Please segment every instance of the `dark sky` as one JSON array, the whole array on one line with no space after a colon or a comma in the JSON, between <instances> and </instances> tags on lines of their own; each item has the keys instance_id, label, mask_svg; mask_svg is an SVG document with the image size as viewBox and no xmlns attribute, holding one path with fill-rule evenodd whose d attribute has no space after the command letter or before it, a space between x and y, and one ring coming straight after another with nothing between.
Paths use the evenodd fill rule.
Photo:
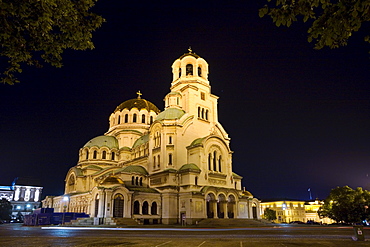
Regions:
<instances>
[{"instance_id":1,"label":"dark sky","mask_svg":"<svg viewBox=\"0 0 370 247\"><path fill-rule=\"evenodd\" d=\"M213 94L219 96L219 120L231 138L231 147L233 151L233 171L244 177L243 185L259 199L279 198L309 199L308 188L311 188L313 197L325 198L333 187L339 186L364 187L370 183L370 122L369 45L363 41L361 34L352 35L349 46L338 49L313 50L313 44L307 43L306 24L296 23L290 28L276 27L269 18L258 18L258 10L266 1L178 1L170 3L159 1L112 1L100 0L93 9L108 21L94 33L95 50L89 51L65 51L64 56L64 68L58 69L47 65L42 69L26 68L20 77L21 83L13 86L0 85L0 184L9 184L17 176L29 176L40 178L44 188L43 196L63 194L65 176L69 168L77 164L79 150L86 142L108 130L108 119L115 107L124 101L136 97L136 92L140 89L144 97L164 110L163 98L168 93L172 77L171 66L174 60L186 52L189 46L209 63L209 78Z\"/></svg>"}]
</instances>

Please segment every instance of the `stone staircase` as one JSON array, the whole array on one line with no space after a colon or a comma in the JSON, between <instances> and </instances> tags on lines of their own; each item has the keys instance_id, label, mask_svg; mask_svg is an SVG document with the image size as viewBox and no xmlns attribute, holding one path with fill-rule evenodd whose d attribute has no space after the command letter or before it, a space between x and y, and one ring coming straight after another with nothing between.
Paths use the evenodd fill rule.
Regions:
<instances>
[{"instance_id":1,"label":"stone staircase","mask_svg":"<svg viewBox=\"0 0 370 247\"><path fill-rule=\"evenodd\" d=\"M197 223L199 227L256 227L267 226L274 225L269 221L261 219L204 219Z\"/></svg>"},{"instance_id":2,"label":"stone staircase","mask_svg":"<svg viewBox=\"0 0 370 247\"><path fill-rule=\"evenodd\" d=\"M92 217L88 218L77 218L76 220L72 220L69 225L76 226L90 226L94 224L94 218Z\"/></svg>"}]
</instances>

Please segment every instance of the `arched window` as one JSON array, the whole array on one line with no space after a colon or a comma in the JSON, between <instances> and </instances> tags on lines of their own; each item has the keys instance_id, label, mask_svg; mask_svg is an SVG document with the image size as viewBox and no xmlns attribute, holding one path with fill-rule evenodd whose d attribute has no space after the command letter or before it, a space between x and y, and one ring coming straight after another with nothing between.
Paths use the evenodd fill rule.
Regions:
<instances>
[{"instance_id":1,"label":"arched window","mask_svg":"<svg viewBox=\"0 0 370 247\"><path fill-rule=\"evenodd\" d=\"M124 122L127 123L128 123L128 114L125 114L125 117Z\"/></svg>"},{"instance_id":2,"label":"arched window","mask_svg":"<svg viewBox=\"0 0 370 247\"><path fill-rule=\"evenodd\" d=\"M142 123L145 123L145 114L142 114Z\"/></svg>"},{"instance_id":3,"label":"arched window","mask_svg":"<svg viewBox=\"0 0 370 247\"><path fill-rule=\"evenodd\" d=\"M94 151L93 154L93 159L96 159L97 157L97 151Z\"/></svg>"},{"instance_id":4,"label":"arched window","mask_svg":"<svg viewBox=\"0 0 370 247\"><path fill-rule=\"evenodd\" d=\"M223 171L222 170L222 158L220 154L218 161L219 168L219 172Z\"/></svg>"},{"instance_id":5,"label":"arched window","mask_svg":"<svg viewBox=\"0 0 370 247\"><path fill-rule=\"evenodd\" d=\"M115 153L113 151L111 154L111 160L115 160Z\"/></svg>"},{"instance_id":6,"label":"arched window","mask_svg":"<svg viewBox=\"0 0 370 247\"><path fill-rule=\"evenodd\" d=\"M201 118L204 119L204 109L202 107L201 114Z\"/></svg>"},{"instance_id":7,"label":"arched window","mask_svg":"<svg viewBox=\"0 0 370 247\"><path fill-rule=\"evenodd\" d=\"M117 124L120 124L121 117L119 115L118 117Z\"/></svg>"},{"instance_id":8,"label":"arched window","mask_svg":"<svg viewBox=\"0 0 370 247\"><path fill-rule=\"evenodd\" d=\"M160 155L158 155L158 169L160 166Z\"/></svg>"},{"instance_id":9,"label":"arched window","mask_svg":"<svg viewBox=\"0 0 370 247\"><path fill-rule=\"evenodd\" d=\"M169 136L169 144L172 144L172 136Z\"/></svg>"},{"instance_id":10,"label":"arched window","mask_svg":"<svg viewBox=\"0 0 370 247\"><path fill-rule=\"evenodd\" d=\"M216 164L217 158L216 151L214 151L213 156L213 170L216 171L217 165Z\"/></svg>"},{"instance_id":11,"label":"arched window","mask_svg":"<svg viewBox=\"0 0 370 247\"><path fill-rule=\"evenodd\" d=\"M149 211L148 213L149 205L147 201L144 201L142 208L142 214L144 215L148 215Z\"/></svg>"},{"instance_id":12,"label":"arched window","mask_svg":"<svg viewBox=\"0 0 370 247\"><path fill-rule=\"evenodd\" d=\"M202 75L202 70L200 66L198 66L198 76L201 77Z\"/></svg>"},{"instance_id":13,"label":"arched window","mask_svg":"<svg viewBox=\"0 0 370 247\"><path fill-rule=\"evenodd\" d=\"M200 116L200 111L201 113L200 107L198 107L198 119Z\"/></svg>"},{"instance_id":14,"label":"arched window","mask_svg":"<svg viewBox=\"0 0 370 247\"><path fill-rule=\"evenodd\" d=\"M102 154L102 159L106 159L106 151L103 151Z\"/></svg>"},{"instance_id":15,"label":"arched window","mask_svg":"<svg viewBox=\"0 0 370 247\"><path fill-rule=\"evenodd\" d=\"M186 75L193 75L193 65L191 64L187 64L186 67Z\"/></svg>"},{"instance_id":16,"label":"arched window","mask_svg":"<svg viewBox=\"0 0 370 247\"><path fill-rule=\"evenodd\" d=\"M157 213L157 203L155 202L153 202L151 208L151 215L156 215Z\"/></svg>"},{"instance_id":17,"label":"arched window","mask_svg":"<svg viewBox=\"0 0 370 247\"><path fill-rule=\"evenodd\" d=\"M139 185L139 181L137 176L136 179L136 185Z\"/></svg>"},{"instance_id":18,"label":"arched window","mask_svg":"<svg viewBox=\"0 0 370 247\"><path fill-rule=\"evenodd\" d=\"M140 205L139 201L135 201L134 204L134 214L139 214L140 212Z\"/></svg>"},{"instance_id":19,"label":"arched window","mask_svg":"<svg viewBox=\"0 0 370 247\"><path fill-rule=\"evenodd\" d=\"M133 122L136 123L137 121L137 114L133 114Z\"/></svg>"},{"instance_id":20,"label":"arched window","mask_svg":"<svg viewBox=\"0 0 370 247\"><path fill-rule=\"evenodd\" d=\"M169 154L168 159L169 160L168 163L170 165L172 165L172 154Z\"/></svg>"},{"instance_id":21,"label":"arched window","mask_svg":"<svg viewBox=\"0 0 370 247\"><path fill-rule=\"evenodd\" d=\"M153 122L153 116L150 116L150 124L154 123Z\"/></svg>"},{"instance_id":22,"label":"arched window","mask_svg":"<svg viewBox=\"0 0 370 247\"><path fill-rule=\"evenodd\" d=\"M90 151L86 150L86 159L89 159L89 152Z\"/></svg>"},{"instance_id":23,"label":"arched window","mask_svg":"<svg viewBox=\"0 0 370 247\"><path fill-rule=\"evenodd\" d=\"M133 175L132 177L132 181L131 182L133 186L135 183L135 179Z\"/></svg>"},{"instance_id":24,"label":"arched window","mask_svg":"<svg viewBox=\"0 0 370 247\"><path fill-rule=\"evenodd\" d=\"M141 187L143 184L142 180L143 182L143 178L141 177L139 182Z\"/></svg>"},{"instance_id":25,"label":"arched window","mask_svg":"<svg viewBox=\"0 0 370 247\"><path fill-rule=\"evenodd\" d=\"M153 159L154 161L153 168L157 167L156 166L156 157L154 155Z\"/></svg>"},{"instance_id":26,"label":"arched window","mask_svg":"<svg viewBox=\"0 0 370 247\"><path fill-rule=\"evenodd\" d=\"M198 185L198 177L195 177L195 185Z\"/></svg>"},{"instance_id":27,"label":"arched window","mask_svg":"<svg viewBox=\"0 0 370 247\"><path fill-rule=\"evenodd\" d=\"M181 76L181 68L179 68L179 79Z\"/></svg>"},{"instance_id":28,"label":"arched window","mask_svg":"<svg viewBox=\"0 0 370 247\"><path fill-rule=\"evenodd\" d=\"M205 113L205 119L208 120L208 110L206 110Z\"/></svg>"},{"instance_id":29,"label":"arched window","mask_svg":"<svg viewBox=\"0 0 370 247\"><path fill-rule=\"evenodd\" d=\"M95 201L94 216L97 217L98 216L99 208L99 194L96 194Z\"/></svg>"},{"instance_id":30,"label":"arched window","mask_svg":"<svg viewBox=\"0 0 370 247\"><path fill-rule=\"evenodd\" d=\"M211 153L209 153L208 158L208 169L211 170L212 170L211 165L212 158L211 157Z\"/></svg>"}]
</instances>

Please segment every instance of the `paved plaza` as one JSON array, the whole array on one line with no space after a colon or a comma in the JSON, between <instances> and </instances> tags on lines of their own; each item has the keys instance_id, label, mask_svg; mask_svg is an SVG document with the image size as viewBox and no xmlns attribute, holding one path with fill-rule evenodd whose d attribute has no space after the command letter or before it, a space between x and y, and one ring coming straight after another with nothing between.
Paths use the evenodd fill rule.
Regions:
<instances>
[{"instance_id":1,"label":"paved plaza","mask_svg":"<svg viewBox=\"0 0 370 247\"><path fill-rule=\"evenodd\" d=\"M93 227L63 227L59 226L49 227L29 227L18 224L8 224L6 225L0 225L0 246L38 246L42 247L51 246L70 246L87 247L110 246L133 246L142 247L146 246L167 247L191 247L195 246L210 247L215 247L276 246L341 246L345 247L350 246L370 246L370 228L364 228L365 241L353 241L354 232L352 227L305 226L276 226L272 227L238 228L182 228L178 227L168 228L163 228L159 227L153 228L148 227L142 228L115 228Z\"/></svg>"}]
</instances>

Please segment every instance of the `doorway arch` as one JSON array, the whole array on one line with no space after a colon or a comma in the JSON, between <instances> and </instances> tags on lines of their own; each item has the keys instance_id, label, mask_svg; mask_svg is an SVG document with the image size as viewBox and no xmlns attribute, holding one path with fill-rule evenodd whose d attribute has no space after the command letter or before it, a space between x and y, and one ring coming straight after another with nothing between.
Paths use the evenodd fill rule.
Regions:
<instances>
[{"instance_id":1,"label":"doorway arch","mask_svg":"<svg viewBox=\"0 0 370 247\"><path fill-rule=\"evenodd\" d=\"M227 205L227 212L228 218L234 218L235 216L235 199L234 195L230 195L228 196Z\"/></svg>"},{"instance_id":2,"label":"doorway arch","mask_svg":"<svg viewBox=\"0 0 370 247\"><path fill-rule=\"evenodd\" d=\"M113 217L117 218L121 218L123 217L124 207L124 198L122 194L117 194L114 196L113 205Z\"/></svg>"},{"instance_id":3,"label":"doorway arch","mask_svg":"<svg viewBox=\"0 0 370 247\"><path fill-rule=\"evenodd\" d=\"M215 196L213 193L209 193L206 197L207 216L207 218L214 218L215 214L214 210L214 206L216 201Z\"/></svg>"}]
</instances>

